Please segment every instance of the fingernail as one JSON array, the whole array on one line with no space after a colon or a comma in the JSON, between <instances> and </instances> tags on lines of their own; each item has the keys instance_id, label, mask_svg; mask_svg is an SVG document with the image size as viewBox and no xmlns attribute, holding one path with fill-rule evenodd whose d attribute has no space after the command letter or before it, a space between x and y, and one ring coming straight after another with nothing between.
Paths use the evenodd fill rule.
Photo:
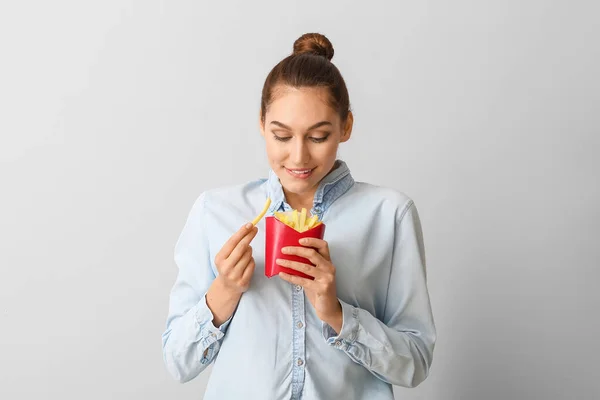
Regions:
<instances>
[{"instance_id":1,"label":"fingernail","mask_svg":"<svg viewBox=\"0 0 600 400\"><path fill-rule=\"evenodd\" d=\"M285 254L287 254L289 250L287 249L289 248L285 247L281 249L281 252Z\"/></svg>"},{"instance_id":2,"label":"fingernail","mask_svg":"<svg viewBox=\"0 0 600 400\"><path fill-rule=\"evenodd\" d=\"M306 238L302 238L298 241L302 244L303 244L307 242L307 239Z\"/></svg>"},{"instance_id":3,"label":"fingernail","mask_svg":"<svg viewBox=\"0 0 600 400\"><path fill-rule=\"evenodd\" d=\"M249 229L254 225L251 223L247 223L245 226L245 228Z\"/></svg>"}]
</instances>

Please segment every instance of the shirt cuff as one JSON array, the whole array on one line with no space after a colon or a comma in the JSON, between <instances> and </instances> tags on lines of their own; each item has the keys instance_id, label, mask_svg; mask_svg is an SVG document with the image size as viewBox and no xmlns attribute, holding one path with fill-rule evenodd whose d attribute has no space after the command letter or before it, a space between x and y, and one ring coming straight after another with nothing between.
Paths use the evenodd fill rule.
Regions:
<instances>
[{"instance_id":1,"label":"shirt cuff","mask_svg":"<svg viewBox=\"0 0 600 400\"><path fill-rule=\"evenodd\" d=\"M214 316L206 302L206 294L201 299L196 308L195 318L200 328L200 335L204 340L207 347L219 340L222 339L226 332L228 326L232 319L232 316L226 321L218 327L215 326L213 322Z\"/></svg>"},{"instance_id":2,"label":"shirt cuff","mask_svg":"<svg viewBox=\"0 0 600 400\"><path fill-rule=\"evenodd\" d=\"M328 344L334 347L346 350L356 341L359 327L358 308L339 300L342 307L342 312L343 318L342 327L338 335L335 331L329 324L322 322L322 333L324 338Z\"/></svg>"}]
</instances>

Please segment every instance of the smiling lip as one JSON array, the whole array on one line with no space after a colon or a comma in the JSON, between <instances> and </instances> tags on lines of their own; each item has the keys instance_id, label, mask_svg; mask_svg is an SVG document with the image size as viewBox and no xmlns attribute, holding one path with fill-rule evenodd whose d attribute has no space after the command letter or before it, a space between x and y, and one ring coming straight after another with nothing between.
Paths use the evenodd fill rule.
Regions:
<instances>
[{"instance_id":1,"label":"smiling lip","mask_svg":"<svg viewBox=\"0 0 600 400\"><path fill-rule=\"evenodd\" d=\"M296 178L302 179L306 179L311 176L312 172L313 172L314 168L310 169L305 168L303 169L293 169L285 168L288 173L292 176Z\"/></svg>"}]
</instances>

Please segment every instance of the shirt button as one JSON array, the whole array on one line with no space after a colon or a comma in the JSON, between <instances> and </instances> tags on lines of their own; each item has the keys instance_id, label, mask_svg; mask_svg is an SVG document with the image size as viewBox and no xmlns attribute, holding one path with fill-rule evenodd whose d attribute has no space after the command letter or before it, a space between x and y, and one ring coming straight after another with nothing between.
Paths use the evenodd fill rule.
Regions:
<instances>
[{"instance_id":1,"label":"shirt button","mask_svg":"<svg viewBox=\"0 0 600 400\"><path fill-rule=\"evenodd\" d=\"M297 361L297 365L300 366L302 366L304 363L302 359L298 359Z\"/></svg>"},{"instance_id":2,"label":"shirt button","mask_svg":"<svg viewBox=\"0 0 600 400\"><path fill-rule=\"evenodd\" d=\"M335 342L335 346L338 347L340 347L342 343L340 343L342 342L338 340Z\"/></svg>"},{"instance_id":3,"label":"shirt button","mask_svg":"<svg viewBox=\"0 0 600 400\"><path fill-rule=\"evenodd\" d=\"M302 322L298 322L297 325L298 328L302 328L303 327L303 323Z\"/></svg>"},{"instance_id":4,"label":"shirt button","mask_svg":"<svg viewBox=\"0 0 600 400\"><path fill-rule=\"evenodd\" d=\"M296 285L295 287L296 291L301 291L302 287L300 285Z\"/></svg>"}]
</instances>

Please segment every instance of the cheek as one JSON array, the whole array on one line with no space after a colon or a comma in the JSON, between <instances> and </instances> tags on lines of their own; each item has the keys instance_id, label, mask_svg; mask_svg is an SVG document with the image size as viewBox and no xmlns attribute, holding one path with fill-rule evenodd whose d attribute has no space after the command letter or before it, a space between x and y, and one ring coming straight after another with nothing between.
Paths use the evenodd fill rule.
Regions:
<instances>
[{"instance_id":1,"label":"cheek","mask_svg":"<svg viewBox=\"0 0 600 400\"><path fill-rule=\"evenodd\" d=\"M337 145L333 143L330 144L317 146L316 145L313 154L314 156L324 160L326 159L335 158L337 153Z\"/></svg>"},{"instance_id":2,"label":"cheek","mask_svg":"<svg viewBox=\"0 0 600 400\"><path fill-rule=\"evenodd\" d=\"M271 160L280 160L285 157L285 153L284 146L280 146L276 143L271 142L273 141L268 141L266 145L266 149L267 157Z\"/></svg>"}]
</instances>

